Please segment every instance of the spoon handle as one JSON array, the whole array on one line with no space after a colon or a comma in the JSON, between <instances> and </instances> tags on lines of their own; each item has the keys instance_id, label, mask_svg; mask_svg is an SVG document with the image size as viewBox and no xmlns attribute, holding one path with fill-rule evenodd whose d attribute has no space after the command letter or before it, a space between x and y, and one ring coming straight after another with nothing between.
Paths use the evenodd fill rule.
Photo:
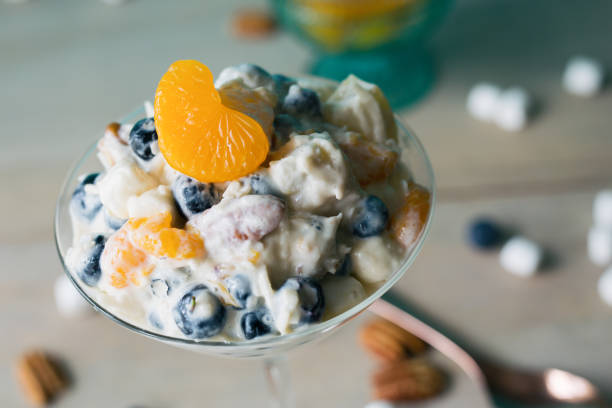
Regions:
<instances>
[{"instance_id":1,"label":"spoon handle","mask_svg":"<svg viewBox=\"0 0 612 408\"><path fill-rule=\"evenodd\" d=\"M427 319L417 310L389 291L369 307L372 312L421 338L454 362L475 382L487 399L488 405L494 407L493 395L503 407L507 399L535 404L564 402L574 404L581 402L589 402L589 406L600 408L612 408L611 404L600 394L596 387L584 378L562 370L552 368L542 371L531 371L519 370L493 363L487 358L480 356L476 359L462 347L439 330L426 323ZM573 396L572 391L580 393Z\"/></svg>"},{"instance_id":2,"label":"spoon handle","mask_svg":"<svg viewBox=\"0 0 612 408\"><path fill-rule=\"evenodd\" d=\"M486 379L478 364L471 355L454 342L444 335L415 317L389 302L386 297L377 300L370 306L369 310L379 316L414 334L432 346L458 365L477 385L487 397L491 406L490 395Z\"/></svg>"}]
</instances>

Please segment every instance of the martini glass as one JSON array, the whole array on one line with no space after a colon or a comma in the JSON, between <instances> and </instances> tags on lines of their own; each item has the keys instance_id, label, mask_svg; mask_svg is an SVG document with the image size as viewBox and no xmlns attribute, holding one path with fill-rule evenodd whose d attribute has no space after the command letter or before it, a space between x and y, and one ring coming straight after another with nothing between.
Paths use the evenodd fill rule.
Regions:
<instances>
[{"instance_id":1,"label":"martini glass","mask_svg":"<svg viewBox=\"0 0 612 408\"><path fill-rule=\"evenodd\" d=\"M235 358L262 358L270 396L270 406L284 408L293 406L291 390L285 356L288 351L298 346L322 338L357 316L392 287L405 273L419 253L430 226L435 199L434 180L432 167L424 149L417 137L396 117L401 152L400 159L410 172L411 180L428 189L431 194L431 205L427 220L416 241L406 253L398 269L394 271L384 283L370 292L368 296L358 304L330 319L310 325L289 334L277 336L265 336L255 340L231 342L200 340L172 337L142 328L123 319L112 312L97 300L95 292L85 285L68 269L65 257L73 239L72 224L69 211L71 196L78 183L79 174L101 171L102 167L96 156L96 143L89 147L71 168L63 184L57 203L54 224L56 247L65 272L80 294L98 311L121 326L142 335L170 345L206 354ZM127 116L122 122L131 123L144 116L144 110L140 109Z\"/></svg>"}]
</instances>

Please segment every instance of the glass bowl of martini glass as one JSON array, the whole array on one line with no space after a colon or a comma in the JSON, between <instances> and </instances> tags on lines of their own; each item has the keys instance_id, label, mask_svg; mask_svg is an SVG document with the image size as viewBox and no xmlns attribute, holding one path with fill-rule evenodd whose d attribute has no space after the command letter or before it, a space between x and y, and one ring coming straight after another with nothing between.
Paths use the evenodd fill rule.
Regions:
<instances>
[{"instance_id":1,"label":"glass bowl of martini glass","mask_svg":"<svg viewBox=\"0 0 612 408\"><path fill-rule=\"evenodd\" d=\"M78 159L68 173L60 192L55 213L54 230L57 250L66 274L80 294L98 311L108 318L127 329L142 335L167 344L205 354L234 358L257 358L262 360L269 387L270 406L279 407L292 407L292 394L285 364L286 353L296 347L324 337L357 316L392 287L407 271L421 249L431 223L435 199L434 179L432 166L422 144L412 131L396 116L398 139L401 152L398 162L405 167L406 183L415 183L428 191L429 204L422 220L422 224L411 246L407 248L397 268L382 282L367 288L365 297L357 304L337 315L325 318L321 321L287 334L265 336L243 341L213 341L169 336L148 328L142 327L112 311L68 266L67 256L69 248L73 245L73 228L70 212L71 201L73 193L80 182L79 175L102 171L102 167L96 155L96 147L95 143ZM140 109L123 118L122 122L131 123L145 115L145 109Z\"/></svg>"}]
</instances>

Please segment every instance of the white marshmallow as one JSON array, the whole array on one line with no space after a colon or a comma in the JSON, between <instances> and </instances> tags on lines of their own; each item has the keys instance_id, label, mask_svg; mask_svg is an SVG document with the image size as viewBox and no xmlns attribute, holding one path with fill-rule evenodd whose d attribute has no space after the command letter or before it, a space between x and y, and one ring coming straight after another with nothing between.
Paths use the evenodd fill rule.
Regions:
<instances>
[{"instance_id":1,"label":"white marshmallow","mask_svg":"<svg viewBox=\"0 0 612 408\"><path fill-rule=\"evenodd\" d=\"M159 185L159 181L143 170L134 162L126 159L115 164L102 178L97 184L99 191L100 199L106 209L114 216L121 219L127 219L129 216L127 201L132 196L137 196Z\"/></svg>"},{"instance_id":2,"label":"white marshmallow","mask_svg":"<svg viewBox=\"0 0 612 408\"><path fill-rule=\"evenodd\" d=\"M603 66L598 61L582 56L577 56L570 59L567 64L563 77L563 85L567 92L578 96L587 97L593 96L599 92L603 85L605 74Z\"/></svg>"},{"instance_id":3,"label":"white marshmallow","mask_svg":"<svg viewBox=\"0 0 612 408\"><path fill-rule=\"evenodd\" d=\"M596 265L603 266L610 264L612 261L612 228L596 225L589 230L587 244L588 254L591 261Z\"/></svg>"},{"instance_id":4,"label":"white marshmallow","mask_svg":"<svg viewBox=\"0 0 612 408\"><path fill-rule=\"evenodd\" d=\"M494 119L501 92L499 88L493 84L482 82L472 87L468 94L466 106L469 113L477 119L484 121L491 121Z\"/></svg>"},{"instance_id":5,"label":"white marshmallow","mask_svg":"<svg viewBox=\"0 0 612 408\"><path fill-rule=\"evenodd\" d=\"M612 306L612 267L609 267L601 276L598 282L598 291L601 298L604 302L610 306Z\"/></svg>"},{"instance_id":6,"label":"white marshmallow","mask_svg":"<svg viewBox=\"0 0 612 408\"><path fill-rule=\"evenodd\" d=\"M161 185L136 196L132 196L128 198L127 203L129 218L137 218L150 217L163 212L171 213L172 219L176 220L179 217L171 190L168 186Z\"/></svg>"},{"instance_id":7,"label":"white marshmallow","mask_svg":"<svg viewBox=\"0 0 612 408\"><path fill-rule=\"evenodd\" d=\"M119 129L118 132L119 139L123 141L124 143L129 144L129 135L133 127L133 124L126 123L122 124L121 124Z\"/></svg>"},{"instance_id":8,"label":"white marshmallow","mask_svg":"<svg viewBox=\"0 0 612 408\"><path fill-rule=\"evenodd\" d=\"M377 401L372 401L367 404L364 408L393 408L395 407L391 402L379 400Z\"/></svg>"},{"instance_id":9,"label":"white marshmallow","mask_svg":"<svg viewBox=\"0 0 612 408\"><path fill-rule=\"evenodd\" d=\"M54 292L55 300L58 312L63 316L68 317L76 317L85 315L94 310L76 289L72 283L65 274L63 274L57 278L54 285Z\"/></svg>"},{"instance_id":10,"label":"white marshmallow","mask_svg":"<svg viewBox=\"0 0 612 408\"><path fill-rule=\"evenodd\" d=\"M594 224L598 226L604 226L612 229L612 190L601 190L596 196L593 203L593 212Z\"/></svg>"},{"instance_id":11,"label":"white marshmallow","mask_svg":"<svg viewBox=\"0 0 612 408\"><path fill-rule=\"evenodd\" d=\"M519 87L512 87L503 91L499 96L496 108L493 113L493 122L506 131L514 132L523 130L527 124L529 117L529 113L531 106L531 99L527 91Z\"/></svg>"},{"instance_id":12,"label":"white marshmallow","mask_svg":"<svg viewBox=\"0 0 612 408\"><path fill-rule=\"evenodd\" d=\"M500 253L500 263L503 268L509 272L518 276L525 277L529 277L535 275L541 263L543 256L543 251L536 243L524 237L517 236L510 239L503 247Z\"/></svg>"},{"instance_id":13,"label":"white marshmallow","mask_svg":"<svg viewBox=\"0 0 612 408\"><path fill-rule=\"evenodd\" d=\"M151 101L147 100L144 102L144 106L145 114L147 118L151 118L154 117L154 107Z\"/></svg>"}]
</instances>

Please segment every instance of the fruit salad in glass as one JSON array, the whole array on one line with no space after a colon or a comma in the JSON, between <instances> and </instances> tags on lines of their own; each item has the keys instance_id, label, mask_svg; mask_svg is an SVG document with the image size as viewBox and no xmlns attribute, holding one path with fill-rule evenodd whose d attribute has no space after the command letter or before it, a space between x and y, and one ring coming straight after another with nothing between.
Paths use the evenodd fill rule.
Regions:
<instances>
[{"instance_id":1,"label":"fruit salad in glass","mask_svg":"<svg viewBox=\"0 0 612 408\"><path fill-rule=\"evenodd\" d=\"M74 188L61 197L55 224L59 250L67 270L83 294L100 309L125 325L161 339L222 344L247 343L308 332L312 327L354 315L372 302L403 274L415 255L431 217L433 181L429 164L420 145L396 119L379 87L351 76L339 83L316 78L292 78L249 64L227 67L215 79L201 62L186 60L173 63L158 84L153 107L131 122L111 123L95 146L103 170L82 174ZM69 245L62 230L69 217L71 228ZM416 174L426 174L420 184ZM65 199L66 215L61 211Z\"/></svg>"}]
</instances>

